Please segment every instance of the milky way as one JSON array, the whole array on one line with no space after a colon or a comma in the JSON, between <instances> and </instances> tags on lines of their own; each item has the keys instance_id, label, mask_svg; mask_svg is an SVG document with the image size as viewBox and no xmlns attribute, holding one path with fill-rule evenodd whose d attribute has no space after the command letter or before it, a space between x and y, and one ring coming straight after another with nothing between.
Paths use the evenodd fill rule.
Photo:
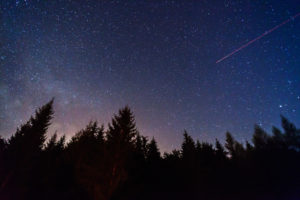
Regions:
<instances>
[{"instance_id":1,"label":"milky way","mask_svg":"<svg viewBox=\"0 0 300 200\"><path fill-rule=\"evenodd\" d=\"M35 109L55 97L55 117L49 133L65 134L69 137L82 128L92 119L106 124L118 109L128 104L135 113L138 128L142 134L156 138L162 150L168 150L179 147L184 128L196 139L212 141L216 138L224 139L224 133L228 130L239 140L244 141L250 138L255 122L269 131L272 125L280 126L280 114L284 115L297 124L300 124L300 49L300 20L295 20L241 51L238 55L222 61L222 65L214 63L235 47L273 27L299 13L300 7L299 0L283 1L215 1L207 0L193 2L185 1L101 1L97 0L75 1L54 0L48 1L41 0L19 1L6 0L0 2L1 9L0 50L0 135L8 137L33 114Z\"/></svg>"}]
</instances>

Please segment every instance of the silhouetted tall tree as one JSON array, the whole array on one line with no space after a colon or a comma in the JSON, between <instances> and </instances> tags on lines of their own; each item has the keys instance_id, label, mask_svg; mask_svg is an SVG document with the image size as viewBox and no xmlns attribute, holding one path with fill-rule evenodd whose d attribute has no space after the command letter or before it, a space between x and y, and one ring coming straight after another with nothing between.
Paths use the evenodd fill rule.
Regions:
<instances>
[{"instance_id":1,"label":"silhouetted tall tree","mask_svg":"<svg viewBox=\"0 0 300 200\"><path fill-rule=\"evenodd\" d=\"M108 173L110 173L110 167L105 165L106 159L109 155L106 155L104 151L104 130L103 126L98 127L97 122L90 122L85 129L79 131L76 135L72 137L67 147L69 157L73 163L75 179L79 185L81 185L87 192L90 196L91 199L99 199L104 200L108 199L110 194L108 194L109 189L109 178Z\"/></svg>"},{"instance_id":2,"label":"silhouetted tall tree","mask_svg":"<svg viewBox=\"0 0 300 200\"><path fill-rule=\"evenodd\" d=\"M186 130L185 130L183 135L184 137L184 138L183 142L181 146L182 152L182 158L187 162L193 162L195 160L196 152L196 148L195 143L191 136L189 135L188 134Z\"/></svg>"},{"instance_id":3,"label":"silhouetted tall tree","mask_svg":"<svg viewBox=\"0 0 300 200\"><path fill-rule=\"evenodd\" d=\"M220 161L221 161L226 159L226 152L223 146L218 140L217 138L215 142L216 152L216 159Z\"/></svg>"},{"instance_id":4,"label":"silhouetted tall tree","mask_svg":"<svg viewBox=\"0 0 300 200\"><path fill-rule=\"evenodd\" d=\"M157 146L157 143L153 137L148 145L147 158L148 162L153 163L157 163L161 158L161 156L159 150Z\"/></svg>"},{"instance_id":5,"label":"silhouetted tall tree","mask_svg":"<svg viewBox=\"0 0 300 200\"><path fill-rule=\"evenodd\" d=\"M281 115L282 128L284 129L284 134L286 143L290 149L294 149L295 150L300 151L300 129L297 129L295 125L288 120L288 119Z\"/></svg>"},{"instance_id":6,"label":"silhouetted tall tree","mask_svg":"<svg viewBox=\"0 0 300 200\"><path fill-rule=\"evenodd\" d=\"M270 137L268 135L260 126L256 125L255 126L254 134L252 140L252 141L254 145L257 150L261 150L266 148L268 144Z\"/></svg>"},{"instance_id":7,"label":"silhouetted tall tree","mask_svg":"<svg viewBox=\"0 0 300 200\"><path fill-rule=\"evenodd\" d=\"M119 111L112 119L106 130L95 122L90 122L86 127L75 134L69 141L65 141L65 136L58 138L56 133L46 140L46 133L53 115L53 99L51 101L36 111L35 115L26 123L19 128L16 133L7 140L0 137L0 199L8 200L19 199L75 199L99 200L154 199L208 199L212 200L221 199L278 199L282 200L291 199L298 199L300 192L299 180L300 156L300 150L299 129L281 115L283 131L273 126L272 135L268 135L262 128L256 125L251 144L247 140L244 144L235 140L229 132L226 133L225 149L216 138L215 147L212 143L196 141L184 130L183 141L180 150L174 150L161 157L158 146L154 138L149 141L137 131L133 114L127 106Z\"/></svg>"},{"instance_id":8,"label":"silhouetted tall tree","mask_svg":"<svg viewBox=\"0 0 300 200\"><path fill-rule=\"evenodd\" d=\"M50 124L50 120L52 119L53 113L53 99L42 107L37 110L34 117L31 117L29 121L23 125L17 131L8 141L8 151L11 156L16 157L20 156L24 157L24 153L26 153L26 156L33 156L41 151L43 146L46 139L46 132Z\"/></svg>"},{"instance_id":9,"label":"silhouetted tall tree","mask_svg":"<svg viewBox=\"0 0 300 200\"><path fill-rule=\"evenodd\" d=\"M120 110L117 116L116 114L112 120L111 124L109 124L109 129L107 133L107 142L112 145L120 145L123 147L127 146L132 144L133 139L136 137L137 133L136 125L135 124L135 120L132 112L128 106L126 106L126 107Z\"/></svg>"},{"instance_id":10,"label":"silhouetted tall tree","mask_svg":"<svg viewBox=\"0 0 300 200\"><path fill-rule=\"evenodd\" d=\"M226 141L225 146L228 151L230 156L233 158L236 156L235 153L235 141L232 135L230 134L232 133L226 132Z\"/></svg>"},{"instance_id":11,"label":"silhouetted tall tree","mask_svg":"<svg viewBox=\"0 0 300 200\"><path fill-rule=\"evenodd\" d=\"M21 198L17 196L19 195L25 198L29 198L28 194L28 190L33 188L26 189L25 185L33 185L38 186L38 182L36 180L41 176L41 172L39 167L40 163L40 158L42 151L43 146L46 139L46 132L50 124L53 114L53 98L52 100L40 108L35 112L35 116L30 118L30 120L19 128L16 133L9 138L7 148L5 161L6 159L6 173L5 184L4 188L8 183L13 188L14 186L15 192L9 195L18 195L11 198Z\"/></svg>"},{"instance_id":12,"label":"silhouetted tall tree","mask_svg":"<svg viewBox=\"0 0 300 200\"><path fill-rule=\"evenodd\" d=\"M120 184L126 180L128 176L128 165L130 165L128 162L134 151L135 146L134 141L138 133L136 128L134 116L132 112L128 106L120 110L118 114L113 117L112 122L108 126L108 130L106 135L107 141L108 151L112 154L108 163L111 167L111 171L108 173L110 178L108 196L110 196L114 190L116 190Z\"/></svg>"},{"instance_id":13,"label":"silhouetted tall tree","mask_svg":"<svg viewBox=\"0 0 300 200\"><path fill-rule=\"evenodd\" d=\"M143 136L142 136L138 133L135 140L135 149L136 159L140 160L142 162L146 159L147 149L147 139ZM146 139L146 143L145 141Z\"/></svg>"}]
</instances>

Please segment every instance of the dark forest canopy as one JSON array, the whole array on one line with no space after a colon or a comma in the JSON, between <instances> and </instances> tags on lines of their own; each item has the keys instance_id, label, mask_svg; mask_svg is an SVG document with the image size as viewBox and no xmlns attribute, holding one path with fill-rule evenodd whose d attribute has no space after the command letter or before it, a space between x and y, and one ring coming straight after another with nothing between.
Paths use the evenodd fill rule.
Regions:
<instances>
[{"instance_id":1,"label":"dark forest canopy","mask_svg":"<svg viewBox=\"0 0 300 200\"><path fill-rule=\"evenodd\" d=\"M295 200L300 198L300 130L285 118L281 116L283 130L273 126L272 134L268 134L259 126L255 126L252 140L244 144L236 141L230 133L226 132L226 141L223 146L218 140L213 144L194 140L185 130L183 134L183 141L180 149L161 155L160 151L154 138L150 139L140 134L137 129L132 111L126 106L114 115L106 130L96 122L91 122L83 129L74 135L70 141L66 141L64 136L59 138L55 133L49 138L45 137L53 115L53 99L35 112L28 122L24 124L8 139L0 138L0 199L89 199L93 200L126 199L249 199L287 199Z\"/></svg>"}]
</instances>

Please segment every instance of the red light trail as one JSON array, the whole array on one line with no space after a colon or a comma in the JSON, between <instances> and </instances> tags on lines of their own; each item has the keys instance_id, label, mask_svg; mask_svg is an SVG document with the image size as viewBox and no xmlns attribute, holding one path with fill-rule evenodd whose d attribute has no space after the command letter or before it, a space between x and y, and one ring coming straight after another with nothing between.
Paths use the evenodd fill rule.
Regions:
<instances>
[{"instance_id":1,"label":"red light trail","mask_svg":"<svg viewBox=\"0 0 300 200\"><path fill-rule=\"evenodd\" d=\"M254 39L243 45L239 48L235 50L227 55L216 61L216 63L219 63L236 53L253 43L258 40L272 32L277 29L294 19L299 16L300 16L300 13L298 13L289 19L276 26L269 30L264 32L263 34L259 36Z\"/></svg>"}]
</instances>

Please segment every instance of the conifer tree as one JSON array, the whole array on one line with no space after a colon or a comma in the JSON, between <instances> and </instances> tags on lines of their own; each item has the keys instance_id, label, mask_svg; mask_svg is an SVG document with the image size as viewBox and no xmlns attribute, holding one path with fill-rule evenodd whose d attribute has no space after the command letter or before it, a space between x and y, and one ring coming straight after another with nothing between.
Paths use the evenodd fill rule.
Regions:
<instances>
[{"instance_id":1,"label":"conifer tree","mask_svg":"<svg viewBox=\"0 0 300 200\"><path fill-rule=\"evenodd\" d=\"M110 189L108 184L109 180L106 174L110 172L110 168L106 164L106 159L108 155L104 154L103 126L99 127L96 122L90 122L87 126L72 137L67 147L67 151L70 159L74 168L74 173L75 179L79 185L81 185L88 193L92 199L107 199L109 195L107 192Z\"/></svg>"},{"instance_id":2,"label":"conifer tree","mask_svg":"<svg viewBox=\"0 0 300 200\"><path fill-rule=\"evenodd\" d=\"M120 110L117 116L116 114L109 125L109 128L107 134L107 140L108 144L113 145L120 145L124 147L130 144L132 144L133 140L137 134L137 130L136 128L134 116L132 112L128 106L126 106L126 107Z\"/></svg>"},{"instance_id":3,"label":"conifer tree","mask_svg":"<svg viewBox=\"0 0 300 200\"><path fill-rule=\"evenodd\" d=\"M242 143L236 142L238 141L235 141L234 148L236 156L240 158L245 158L246 154L246 151Z\"/></svg>"},{"instance_id":4,"label":"conifer tree","mask_svg":"<svg viewBox=\"0 0 300 200\"><path fill-rule=\"evenodd\" d=\"M108 130L106 135L107 141L107 148L110 155L109 159L107 164L109 165L111 170L108 174L110 180L109 183L109 190L107 191L108 195L106 196L110 196L115 189L127 179L128 175L128 167L129 163L128 162L134 151L135 147L134 140L138 133L135 123L134 115L128 106L118 111L118 115L113 116L112 122L108 126Z\"/></svg>"},{"instance_id":5,"label":"conifer tree","mask_svg":"<svg viewBox=\"0 0 300 200\"><path fill-rule=\"evenodd\" d=\"M284 134L286 145L288 145L289 149L293 149L299 151L300 147L300 128L298 131L295 125L288 120L288 119L281 115L281 119L282 127L284 130Z\"/></svg>"},{"instance_id":6,"label":"conifer tree","mask_svg":"<svg viewBox=\"0 0 300 200\"><path fill-rule=\"evenodd\" d=\"M247 141L246 142L246 150L248 153L252 152L252 151L254 147Z\"/></svg>"},{"instance_id":7,"label":"conifer tree","mask_svg":"<svg viewBox=\"0 0 300 200\"><path fill-rule=\"evenodd\" d=\"M52 153L56 154L63 151L65 144L65 136L64 134L61 138L60 137L58 141L57 137L57 133L54 133L50 138L46 144L44 150L45 152Z\"/></svg>"},{"instance_id":8,"label":"conifer tree","mask_svg":"<svg viewBox=\"0 0 300 200\"><path fill-rule=\"evenodd\" d=\"M40 167L41 163L41 158L43 147L46 137L46 132L50 124L53 114L53 98L52 100L40 108L36 111L34 116L31 117L29 121L20 127L16 132L16 133L9 138L7 148L5 155L5 167L6 175L4 179L4 186L1 188L11 187L11 188L15 187L14 193L10 193L10 198L14 199L25 198L29 198L33 193L29 193L29 189L34 190L32 189L38 190L40 179L43 173L44 173Z\"/></svg>"},{"instance_id":9,"label":"conifer tree","mask_svg":"<svg viewBox=\"0 0 300 200\"><path fill-rule=\"evenodd\" d=\"M158 162L161 158L161 156L159 150L157 146L157 142L155 141L154 137L153 137L148 145L147 158L148 162L153 163L154 163Z\"/></svg>"},{"instance_id":10,"label":"conifer tree","mask_svg":"<svg viewBox=\"0 0 300 200\"><path fill-rule=\"evenodd\" d=\"M232 158L236 156L235 153L235 141L232 135L230 134L232 133L226 132L226 141L225 146L229 153L229 154Z\"/></svg>"},{"instance_id":11,"label":"conifer tree","mask_svg":"<svg viewBox=\"0 0 300 200\"><path fill-rule=\"evenodd\" d=\"M276 127L273 126L272 128L272 132L273 134L271 142L272 142L273 148L280 149L286 149L287 147L285 135L281 132L281 130Z\"/></svg>"},{"instance_id":12,"label":"conifer tree","mask_svg":"<svg viewBox=\"0 0 300 200\"><path fill-rule=\"evenodd\" d=\"M184 130L184 135L183 133L184 138L183 142L181 146L182 152L182 158L185 160L191 160L195 159L196 149L195 143L191 136L189 135L188 134L186 130Z\"/></svg>"},{"instance_id":13,"label":"conifer tree","mask_svg":"<svg viewBox=\"0 0 300 200\"><path fill-rule=\"evenodd\" d=\"M46 132L50 124L50 122L53 116L53 104L54 98L52 100L37 110L34 117L31 117L29 121L23 125L17 131L8 141L8 152L11 156L16 157L20 156L24 157L30 156L34 156L41 151L43 146L46 139Z\"/></svg>"},{"instance_id":14,"label":"conifer tree","mask_svg":"<svg viewBox=\"0 0 300 200\"><path fill-rule=\"evenodd\" d=\"M270 139L270 138L267 134L260 126L256 125L255 124L254 136L253 134L252 141L253 143L255 148L258 150L265 149L267 146Z\"/></svg>"},{"instance_id":15,"label":"conifer tree","mask_svg":"<svg viewBox=\"0 0 300 200\"><path fill-rule=\"evenodd\" d=\"M225 150L223 146L218 140L217 138L215 142L216 152L216 158L219 160L224 160L226 158L226 154Z\"/></svg>"},{"instance_id":16,"label":"conifer tree","mask_svg":"<svg viewBox=\"0 0 300 200\"><path fill-rule=\"evenodd\" d=\"M140 134L138 133L135 140L135 149L136 153L144 157L143 146L142 142L142 138Z\"/></svg>"}]
</instances>

